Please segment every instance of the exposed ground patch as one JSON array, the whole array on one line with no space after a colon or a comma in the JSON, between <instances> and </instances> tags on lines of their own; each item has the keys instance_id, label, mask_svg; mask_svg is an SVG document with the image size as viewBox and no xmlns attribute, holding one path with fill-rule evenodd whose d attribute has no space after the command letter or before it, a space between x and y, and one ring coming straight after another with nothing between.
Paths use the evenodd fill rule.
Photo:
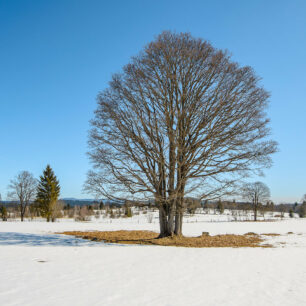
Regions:
<instances>
[{"instance_id":1,"label":"exposed ground patch","mask_svg":"<svg viewBox=\"0 0 306 306\"><path fill-rule=\"evenodd\" d=\"M249 233L245 235L234 235L230 234L210 236L206 234L198 237L178 237L176 236L172 237L158 238L158 233L150 231L129 231L122 230L118 231L94 231L90 232L72 231L68 231L56 234L61 234L70 235L85 239L110 243L126 244L147 245L172 246L181 247L194 247L198 248L207 247L271 247L271 245L263 244L264 239L255 233Z\"/></svg>"},{"instance_id":2,"label":"exposed ground patch","mask_svg":"<svg viewBox=\"0 0 306 306\"><path fill-rule=\"evenodd\" d=\"M280 236L280 234L274 233L264 233L260 235L269 236Z\"/></svg>"}]
</instances>

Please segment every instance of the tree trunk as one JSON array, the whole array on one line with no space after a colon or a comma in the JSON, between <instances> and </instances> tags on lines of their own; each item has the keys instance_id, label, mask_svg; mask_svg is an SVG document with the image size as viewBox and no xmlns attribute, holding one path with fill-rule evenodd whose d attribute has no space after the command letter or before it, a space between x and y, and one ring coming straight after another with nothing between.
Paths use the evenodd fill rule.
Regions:
<instances>
[{"instance_id":1,"label":"tree trunk","mask_svg":"<svg viewBox=\"0 0 306 306\"><path fill-rule=\"evenodd\" d=\"M160 229L160 233L159 237L163 237L166 232L166 214L164 209L161 205L159 208L159 219Z\"/></svg>"},{"instance_id":2,"label":"tree trunk","mask_svg":"<svg viewBox=\"0 0 306 306\"><path fill-rule=\"evenodd\" d=\"M174 231L175 235L180 236L182 236L182 225L183 221L184 203L185 183L183 179L183 167L182 167L178 169L177 178L178 183L177 183L179 187L178 195L176 203L176 207L175 224L175 229Z\"/></svg>"},{"instance_id":3,"label":"tree trunk","mask_svg":"<svg viewBox=\"0 0 306 306\"><path fill-rule=\"evenodd\" d=\"M181 234L182 228L181 230L180 223L181 215L177 209L175 216L175 235L181 235Z\"/></svg>"},{"instance_id":4,"label":"tree trunk","mask_svg":"<svg viewBox=\"0 0 306 306\"><path fill-rule=\"evenodd\" d=\"M167 222L168 229L167 229L169 236L173 236L174 232L174 214L175 208L173 200L171 203L171 207L170 205L169 210Z\"/></svg>"},{"instance_id":5,"label":"tree trunk","mask_svg":"<svg viewBox=\"0 0 306 306\"><path fill-rule=\"evenodd\" d=\"M165 205L160 205L159 210L159 217L160 229L160 233L159 238L171 236L173 236L173 227L174 211L173 209L169 209L168 213Z\"/></svg>"},{"instance_id":6,"label":"tree trunk","mask_svg":"<svg viewBox=\"0 0 306 306\"><path fill-rule=\"evenodd\" d=\"M21 218L21 222L25 221L24 220L25 209L23 204L24 203L20 201L20 208Z\"/></svg>"},{"instance_id":7,"label":"tree trunk","mask_svg":"<svg viewBox=\"0 0 306 306\"><path fill-rule=\"evenodd\" d=\"M183 199L181 196L177 201L176 209L175 220L175 229L174 231L175 235L180 236L182 235L182 230L183 212Z\"/></svg>"}]
</instances>

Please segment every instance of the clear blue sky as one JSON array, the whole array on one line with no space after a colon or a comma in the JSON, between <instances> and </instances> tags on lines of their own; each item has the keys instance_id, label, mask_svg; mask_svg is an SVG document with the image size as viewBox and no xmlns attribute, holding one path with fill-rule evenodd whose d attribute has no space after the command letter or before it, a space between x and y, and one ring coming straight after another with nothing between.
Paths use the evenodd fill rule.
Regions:
<instances>
[{"instance_id":1,"label":"clear blue sky","mask_svg":"<svg viewBox=\"0 0 306 306\"><path fill-rule=\"evenodd\" d=\"M274 166L265 172L266 176L260 179L270 186L273 199L277 202L299 200L306 191L306 0L236 1L180 1L176 0L158 1L112 1L42 0L38 1L24 0L0 0L0 192L5 199L9 180L21 170L27 170L38 176L49 162L59 178L62 188L62 197L89 197L81 193L82 185L90 166L86 153L89 123L96 105L95 96L106 87L112 74L120 71L121 67L147 43L163 30L174 30L178 32L190 32L193 36L207 39L216 47L229 50L235 60L244 65L251 65L263 79L262 83L271 94L269 113L274 139L280 143L280 152L274 155Z\"/></svg>"}]
</instances>

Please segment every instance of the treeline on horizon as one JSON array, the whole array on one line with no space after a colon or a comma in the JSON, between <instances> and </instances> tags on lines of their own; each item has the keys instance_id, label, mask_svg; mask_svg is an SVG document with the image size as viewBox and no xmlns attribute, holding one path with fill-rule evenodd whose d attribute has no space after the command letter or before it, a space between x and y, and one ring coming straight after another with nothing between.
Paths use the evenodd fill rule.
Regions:
<instances>
[{"instance_id":1,"label":"treeline on horizon","mask_svg":"<svg viewBox=\"0 0 306 306\"><path fill-rule=\"evenodd\" d=\"M100 218L104 210L103 216L111 218L130 217L133 215L132 208L133 207L144 212L158 210L158 205L152 201L131 201L133 200L117 201L104 199L100 200L92 200L88 199L84 200L72 199L59 199L53 207L50 221L54 222L56 219L65 218L72 218L76 221L90 221L93 216ZM254 211L254 205L249 202L237 202L234 200L201 200L187 196L184 201L184 214L194 215L196 213L202 213L206 214L210 213L222 215L227 209L234 217L240 210L246 217L250 211ZM306 201L301 204L296 203L292 204L281 204L275 205L272 201L268 201L264 204L259 203L256 210L262 217L267 213L277 212L277 217L284 218L286 213L292 218L297 216L302 217L306 217ZM4 221L12 219L20 218L20 204L16 201L2 201L0 204L0 219ZM27 206L23 216L32 220L36 218L46 217L37 202L33 201Z\"/></svg>"},{"instance_id":2,"label":"treeline on horizon","mask_svg":"<svg viewBox=\"0 0 306 306\"><path fill-rule=\"evenodd\" d=\"M104 199L95 200L93 199L67 199L59 199L63 205L63 209L68 209L72 207L78 206L80 207L85 206L90 207L94 209L101 209L100 207L119 208L128 204L131 207L158 207L151 201L133 201L129 200L123 201L119 201ZM221 201L224 209L233 210L252 210L253 208L251 202L230 200L204 200L201 201L195 198L189 198L198 203L196 208L209 208L213 209L219 206ZM273 201L269 201L266 205L260 205L267 211L274 211L283 212L281 211L289 212L291 209L296 210L302 203L294 202L296 203L290 203L274 204ZM19 204L19 201L8 200L0 201L0 205L4 205L8 208L17 208ZM29 205L33 205L36 203L34 201Z\"/></svg>"}]
</instances>

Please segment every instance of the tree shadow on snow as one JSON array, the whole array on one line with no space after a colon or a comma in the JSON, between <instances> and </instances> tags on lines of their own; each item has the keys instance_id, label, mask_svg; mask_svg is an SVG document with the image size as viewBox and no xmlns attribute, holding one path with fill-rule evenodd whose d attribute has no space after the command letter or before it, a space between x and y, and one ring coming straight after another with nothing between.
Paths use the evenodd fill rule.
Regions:
<instances>
[{"instance_id":1,"label":"tree shadow on snow","mask_svg":"<svg viewBox=\"0 0 306 306\"><path fill-rule=\"evenodd\" d=\"M67 236L52 234L32 234L13 232L0 232L0 246L14 245L29 246L74 246L72 247L81 246L107 246L112 244L90 241L79 238L76 238L72 236Z\"/></svg>"}]
</instances>

